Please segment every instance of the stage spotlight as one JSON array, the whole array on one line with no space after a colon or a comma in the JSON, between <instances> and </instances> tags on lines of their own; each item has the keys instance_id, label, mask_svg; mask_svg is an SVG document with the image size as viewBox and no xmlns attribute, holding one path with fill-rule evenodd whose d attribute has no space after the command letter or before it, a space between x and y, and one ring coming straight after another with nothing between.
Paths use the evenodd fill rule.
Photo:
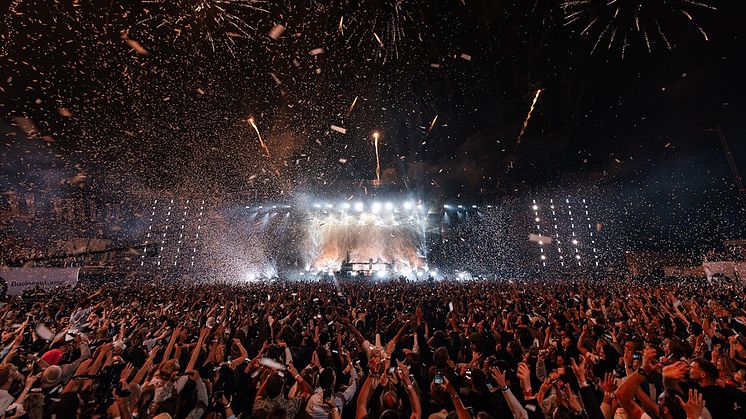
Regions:
<instances>
[{"instance_id":1,"label":"stage spotlight","mask_svg":"<svg viewBox=\"0 0 746 419\"><path fill-rule=\"evenodd\" d=\"M443 205L443 208L445 209L449 209L452 207L449 205Z\"/></svg>"},{"instance_id":2,"label":"stage spotlight","mask_svg":"<svg viewBox=\"0 0 746 419\"><path fill-rule=\"evenodd\" d=\"M541 255L541 260L546 260L546 256L545 255Z\"/></svg>"},{"instance_id":3,"label":"stage spotlight","mask_svg":"<svg viewBox=\"0 0 746 419\"><path fill-rule=\"evenodd\" d=\"M462 209L464 208L463 205L458 205L457 208Z\"/></svg>"},{"instance_id":4,"label":"stage spotlight","mask_svg":"<svg viewBox=\"0 0 746 419\"><path fill-rule=\"evenodd\" d=\"M477 207L477 205L472 205L472 208L476 209Z\"/></svg>"},{"instance_id":5,"label":"stage spotlight","mask_svg":"<svg viewBox=\"0 0 746 419\"><path fill-rule=\"evenodd\" d=\"M327 203L326 206L326 208L330 208L329 209L333 208L333 205L329 203Z\"/></svg>"},{"instance_id":6,"label":"stage spotlight","mask_svg":"<svg viewBox=\"0 0 746 419\"><path fill-rule=\"evenodd\" d=\"M580 255L576 255L575 258L578 260L580 260Z\"/></svg>"},{"instance_id":7,"label":"stage spotlight","mask_svg":"<svg viewBox=\"0 0 746 419\"><path fill-rule=\"evenodd\" d=\"M538 206L537 205L533 205L532 208L534 211L538 210Z\"/></svg>"},{"instance_id":8,"label":"stage spotlight","mask_svg":"<svg viewBox=\"0 0 746 419\"><path fill-rule=\"evenodd\" d=\"M408 210L412 208L413 204L411 202L407 201L408 202L404 202L403 207Z\"/></svg>"},{"instance_id":9,"label":"stage spotlight","mask_svg":"<svg viewBox=\"0 0 746 419\"><path fill-rule=\"evenodd\" d=\"M385 205L385 209L388 211L392 211L394 207L393 203L389 202L388 201Z\"/></svg>"},{"instance_id":10,"label":"stage spotlight","mask_svg":"<svg viewBox=\"0 0 746 419\"><path fill-rule=\"evenodd\" d=\"M355 210L359 212L363 211L363 204L360 202L356 203L355 204Z\"/></svg>"},{"instance_id":11,"label":"stage spotlight","mask_svg":"<svg viewBox=\"0 0 746 419\"><path fill-rule=\"evenodd\" d=\"M348 209L352 206L348 203L346 202L342 204L342 208L344 209Z\"/></svg>"},{"instance_id":12,"label":"stage spotlight","mask_svg":"<svg viewBox=\"0 0 746 419\"><path fill-rule=\"evenodd\" d=\"M379 213L381 210L381 203L377 202L374 202L371 209L373 213Z\"/></svg>"},{"instance_id":13,"label":"stage spotlight","mask_svg":"<svg viewBox=\"0 0 746 419\"><path fill-rule=\"evenodd\" d=\"M321 208L321 204L319 203L315 203L314 206L316 208Z\"/></svg>"},{"instance_id":14,"label":"stage spotlight","mask_svg":"<svg viewBox=\"0 0 746 419\"><path fill-rule=\"evenodd\" d=\"M578 243L578 241L574 239L573 238L572 243L573 245L577 245Z\"/></svg>"}]
</instances>

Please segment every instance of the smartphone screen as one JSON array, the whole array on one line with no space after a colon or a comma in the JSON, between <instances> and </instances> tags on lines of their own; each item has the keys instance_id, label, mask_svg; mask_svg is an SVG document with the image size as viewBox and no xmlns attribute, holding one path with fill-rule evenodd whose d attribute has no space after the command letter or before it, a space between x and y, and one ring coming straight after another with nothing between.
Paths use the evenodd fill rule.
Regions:
<instances>
[{"instance_id":1,"label":"smartphone screen","mask_svg":"<svg viewBox=\"0 0 746 419\"><path fill-rule=\"evenodd\" d=\"M442 385L444 382L443 375L442 371L436 371L433 381L436 385Z\"/></svg>"}]
</instances>

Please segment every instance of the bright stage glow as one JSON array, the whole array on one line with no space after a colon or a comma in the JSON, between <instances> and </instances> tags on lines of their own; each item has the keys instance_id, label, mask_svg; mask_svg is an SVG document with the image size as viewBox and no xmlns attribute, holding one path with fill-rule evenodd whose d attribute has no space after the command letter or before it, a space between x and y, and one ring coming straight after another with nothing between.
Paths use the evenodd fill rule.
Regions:
<instances>
[{"instance_id":1,"label":"bright stage glow","mask_svg":"<svg viewBox=\"0 0 746 419\"><path fill-rule=\"evenodd\" d=\"M419 269L426 272L427 246L425 238L428 230L428 216L427 211L402 212L395 209L404 207L404 202L374 201L366 204L359 202L348 203L358 211L352 213L341 209L345 203L336 204L336 211L315 211L309 207L305 236L300 245L304 265L307 269L338 272L345 261L360 263L367 263L371 260L375 263L390 264L387 273L400 272L409 272L413 278L415 272ZM411 208L415 203L408 201ZM382 264L378 269L384 269Z\"/></svg>"},{"instance_id":2,"label":"bright stage glow","mask_svg":"<svg viewBox=\"0 0 746 419\"><path fill-rule=\"evenodd\" d=\"M408 202L404 202L403 207L408 210L412 208L413 205L412 202L406 201Z\"/></svg>"},{"instance_id":3,"label":"bright stage glow","mask_svg":"<svg viewBox=\"0 0 746 419\"><path fill-rule=\"evenodd\" d=\"M537 205L533 205L532 208L534 211L538 210L538 206Z\"/></svg>"},{"instance_id":4,"label":"bright stage glow","mask_svg":"<svg viewBox=\"0 0 746 419\"><path fill-rule=\"evenodd\" d=\"M351 205L348 203L346 202L341 205L341 207L344 209L350 209Z\"/></svg>"}]
</instances>

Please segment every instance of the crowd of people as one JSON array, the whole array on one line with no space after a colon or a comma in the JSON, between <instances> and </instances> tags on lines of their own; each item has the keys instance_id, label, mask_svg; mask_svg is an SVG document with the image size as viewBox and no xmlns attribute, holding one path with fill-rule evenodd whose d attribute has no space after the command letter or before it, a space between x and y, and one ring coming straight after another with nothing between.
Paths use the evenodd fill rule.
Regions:
<instances>
[{"instance_id":1,"label":"crowd of people","mask_svg":"<svg viewBox=\"0 0 746 419\"><path fill-rule=\"evenodd\" d=\"M726 280L708 283L705 279L660 281L575 279L563 281L501 281L493 280L373 283L360 280L323 283L277 281L269 283L177 285L137 281L104 284L83 282L74 287L32 291L6 300L0 309L3 323L0 375L0 417L29 418L107 417L118 418L459 418L746 418L746 312L744 284Z\"/></svg>"}]
</instances>

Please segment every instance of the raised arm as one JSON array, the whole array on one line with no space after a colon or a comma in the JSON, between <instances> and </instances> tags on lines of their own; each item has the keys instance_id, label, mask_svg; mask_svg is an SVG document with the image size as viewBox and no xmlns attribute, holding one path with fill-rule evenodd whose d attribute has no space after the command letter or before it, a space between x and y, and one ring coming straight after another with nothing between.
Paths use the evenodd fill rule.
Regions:
<instances>
[{"instance_id":1,"label":"raised arm","mask_svg":"<svg viewBox=\"0 0 746 419\"><path fill-rule=\"evenodd\" d=\"M458 419L470 419L471 417L469 413L465 407L457 392L451 384L446 377L443 377L444 382L443 386L450 396L453 404L456 410L457 415Z\"/></svg>"},{"instance_id":2,"label":"raised arm","mask_svg":"<svg viewBox=\"0 0 746 419\"><path fill-rule=\"evenodd\" d=\"M372 386L372 378L369 374L364 383L358 396L356 408L356 419L361 419L367 416L368 412L367 407L371 394Z\"/></svg>"},{"instance_id":3,"label":"raised arm","mask_svg":"<svg viewBox=\"0 0 746 419\"><path fill-rule=\"evenodd\" d=\"M193 370L197 363L202 346L207 335L209 331L209 329L205 327L200 330L200 335L199 335L197 343L192 351L190 359L185 370L185 371L189 371Z\"/></svg>"}]
</instances>

